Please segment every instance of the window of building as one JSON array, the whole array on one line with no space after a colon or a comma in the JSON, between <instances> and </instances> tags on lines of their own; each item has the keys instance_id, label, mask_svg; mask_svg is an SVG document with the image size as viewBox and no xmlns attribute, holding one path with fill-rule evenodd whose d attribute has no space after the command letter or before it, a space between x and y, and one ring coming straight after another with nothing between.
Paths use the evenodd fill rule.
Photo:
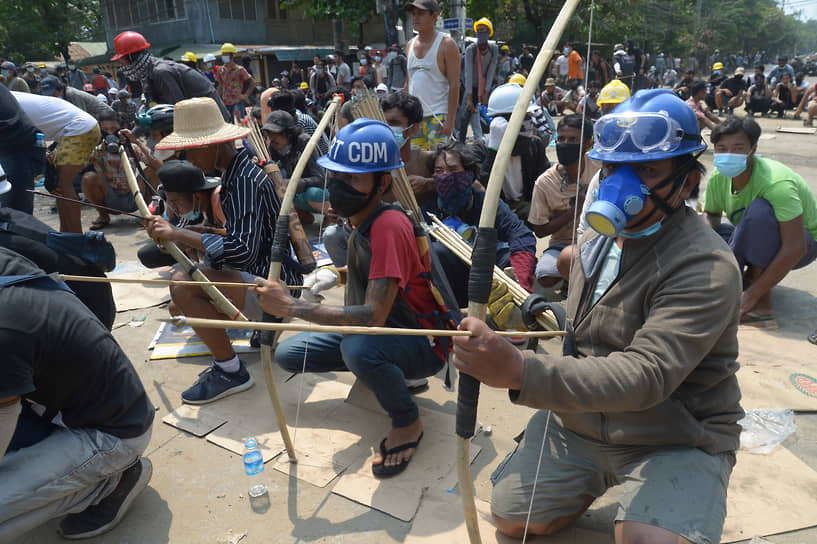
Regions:
<instances>
[{"instance_id":1,"label":"window of building","mask_svg":"<svg viewBox=\"0 0 817 544\"><path fill-rule=\"evenodd\" d=\"M104 0L104 8L109 23L112 28L122 28L144 24L157 23L176 20L185 18L184 0Z\"/></svg>"},{"instance_id":2,"label":"window of building","mask_svg":"<svg viewBox=\"0 0 817 544\"><path fill-rule=\"evenodd\" d=\"M219 12L219 17L223 19L256 20L256 13L255 0L219 0L218 4Z\"/></svg>"}]
</instances>

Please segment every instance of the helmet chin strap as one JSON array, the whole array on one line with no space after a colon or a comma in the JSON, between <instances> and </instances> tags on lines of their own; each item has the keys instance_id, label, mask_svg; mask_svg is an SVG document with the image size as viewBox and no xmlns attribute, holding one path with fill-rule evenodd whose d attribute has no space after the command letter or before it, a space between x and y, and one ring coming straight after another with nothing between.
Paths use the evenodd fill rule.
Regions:
<instances>
[{"instance_id":1,"label":"helmet chin strap","mask_svg":"<svg viewBox=\"0 0 817 544\"><path fill-rule=\"evenodd\" d=\"M665 216L669 216L677 211L678 207L670 206L666 200L656 195L655 191L660 189L672 183L672 190L668 197L676 196L686 181L694 163L702 153L702 151L684 163L677 173L672 174L657 184L650 192L647 196L655 205L652 211L632 226L627 228L627 230L637 229L650 220L659 208Z\"/></svg>"}]
</instances>

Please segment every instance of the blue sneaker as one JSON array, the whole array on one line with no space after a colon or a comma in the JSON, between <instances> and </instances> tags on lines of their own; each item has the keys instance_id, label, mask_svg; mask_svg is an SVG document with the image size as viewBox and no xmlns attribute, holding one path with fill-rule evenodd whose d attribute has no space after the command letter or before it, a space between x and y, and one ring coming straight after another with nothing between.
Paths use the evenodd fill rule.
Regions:
<instances>
[{"instance_id":1,"label":"blue sneaker","mask_svg":"<svg viewBox=\"0 0 817 544\"><path fill-rule=\"evenodd\" d=\"M190 404L205 404L246 390L254 385L254 381L247 371L244 362L240 360L240 368L238 372L232 373L227 373L214 363L207 369L200 374L198 379L194 385L181 394L183 402Z\"/></svg>"}]
</instances>

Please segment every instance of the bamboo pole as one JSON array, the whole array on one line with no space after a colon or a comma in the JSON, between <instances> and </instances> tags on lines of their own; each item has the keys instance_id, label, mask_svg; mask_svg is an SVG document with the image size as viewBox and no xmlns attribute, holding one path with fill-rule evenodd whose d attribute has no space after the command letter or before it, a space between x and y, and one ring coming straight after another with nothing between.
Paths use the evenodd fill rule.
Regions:
<instances>
[{"instance_id":1,"label":"bamboo pole","mask_svg":"<svg viewBox=\"0 0 817 544\"><path fill-rule=\"evenodd\" d=\"M187 326L195 328L222 328L277 331L289 331L346 334L373 335L420 336L455 337L466 337L473 336L472 331L462 330L436 329L414 329L383 327L318 325L310 323L278 323L247 321L237 322L225 320L220 320L193 318L182 316L167 318L162 318L158 321L171 323L180 328ZM564 336L566 331L495 331L499 336L510 338L548 338Z\"/></svg>"},{"instance_id":2,"label":"bamboo pole","mask_svg":"<svg viewBox=\"0 0 817 544\"><path fill-rule=\"evenodd\" d=\"M413 192L404 167L392 171L394 176L393 189L396 197L408 214L414 218L418 223L424 223L423 217ZM385 118L379 100L374 92L367 90L365 96L356 98L353 103L353 113L356 118L364 117L380 121L385 123Z\"/></svg>"},{"instance_id":3,"label":"bamboo pole","mask_svg":"<svg viewBox=\"0 0 817 544\"><path fill-rule=\"evenodd\" d=\"M429 214L433 225L429 232L432 236L441 242L456 256L469 266L471 266L471 247L462 239L460 235L441 221L434 214ZM506 285L513 298L516 305L521 306L530 294L500 268L494 266L494 279ZM537 322L546 330L558 330L558 325L554 316L548 312L537 316Z\"/></svg>"},{"instance_id":4,"label":"bamboo pole","mask_svg":"<svg viewBox=\"0 0 817 544\"><path fill-rule=\"evenodd\" d=\"M182 280L153 279L141 278L104 277L73 275L57 274L56 276L59 280L79 282L98 283L112 283L135 284L154 285L177 286L200 286L201 282L196 281ZM258 285L253 283L209 281L209 285L220 287L235 287L242 288L257 287ZM290 290L302 290L309 289L309 287L292 285L287 285L286 288Z\"/></svg>"},{"instance_id":5,"label":"bamboo pole","mask_svg":"<svg viewBox=\"0 0 817 544\"><path fill-rule=\"evenodd\" d=\"M228 317L237 320L246 320L245 316L216 288L209 284L209 279L199 270L185 253L172 241L164 241L163 245L165 249L183 268L193 279L198 281L200 286L208 295L219 310ZM138 208L143 217L148 218L151 214L139 190L138 185L126 154L124 148L120 146L120 157L129 187L133 195Z\"/></svg>"}]
</instances>

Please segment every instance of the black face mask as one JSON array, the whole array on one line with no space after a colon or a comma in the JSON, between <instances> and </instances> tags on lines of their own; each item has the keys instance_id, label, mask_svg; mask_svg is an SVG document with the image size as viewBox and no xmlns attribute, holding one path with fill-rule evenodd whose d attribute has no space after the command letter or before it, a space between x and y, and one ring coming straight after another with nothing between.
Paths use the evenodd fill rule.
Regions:
<instances>
[{"instance_id":1,"label":"black face mask","mask_svg":"<svg viewBox=\"0 0 817 544\"><path fill-rule=\"evenodd\" d=\"M331 177L328 181L327 188L330 194L329 200L332 207L337 214L343 217L350 217L356 214L368 206L376 194L379 184L377 181L371 192L368 194L360 192L350 186L340 178Z\"/></svg>"},{"instance_id":2,"label":"black face mask","mask_svg":"<svg viewBox=\"0 0 817 544\"><path fill-rule=\"evenodd\" d=\"M576 163L580 157L580 144L576 143L557 143L556 148L557 158L559 163L565 166Z\"/></svg>"}]
</instances>

